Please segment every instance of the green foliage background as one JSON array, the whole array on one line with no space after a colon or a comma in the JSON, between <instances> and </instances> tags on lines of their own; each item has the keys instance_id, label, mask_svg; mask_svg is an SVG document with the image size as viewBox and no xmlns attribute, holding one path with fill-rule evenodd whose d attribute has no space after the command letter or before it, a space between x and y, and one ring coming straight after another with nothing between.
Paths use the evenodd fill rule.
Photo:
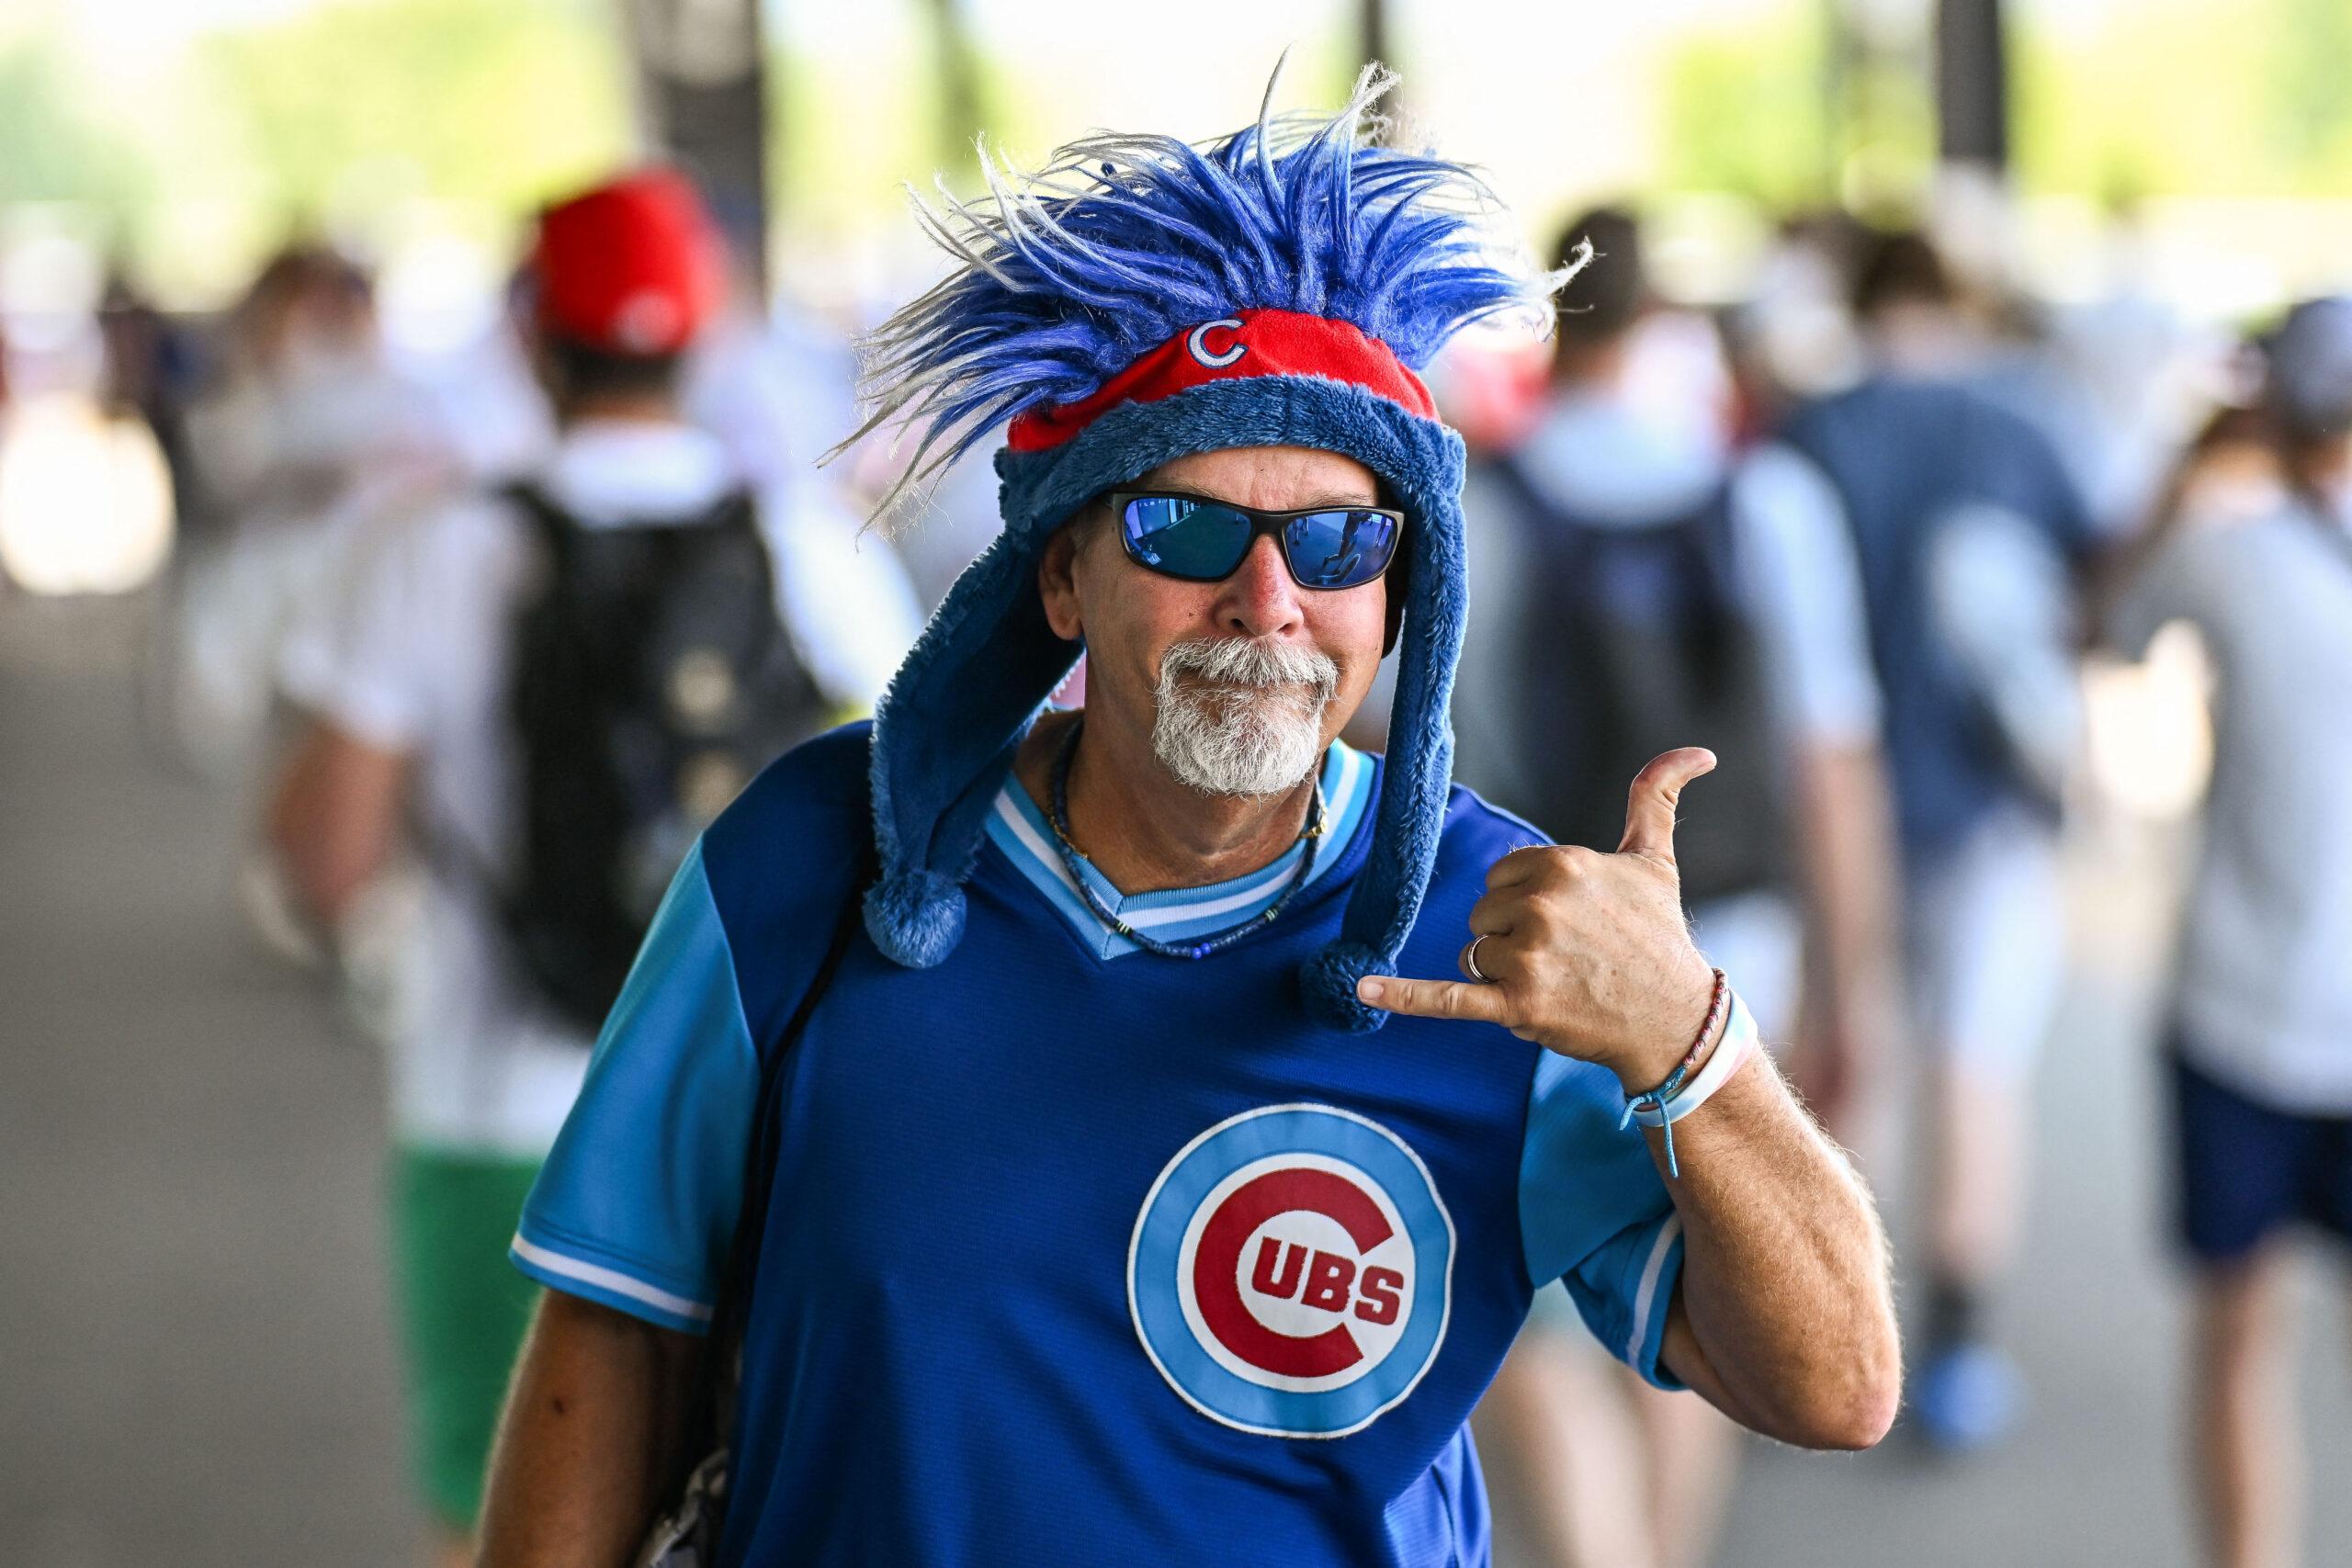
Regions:
<instances>
[{"instance_id":1,"label":"green foliage background","mask_svg":"<svg viewBox=\"0 0 2352 1568\"><path fill-rule=\"evenodd\" d=\"M0 209L30 200L73 202L153 269L186 264L191 235L245 258L287 231L335 224L418 197L504 219L628 153L630 114L614 0L333 0L286 17L208 33L130 84L92 68L60 10L0 23ZM2352 197L2352 0L2131 0L2088 33L2036 28L2029 0L2018 0L2013 22L2018 177L2029 190L2086 195ZM1738 193L1770 208L1897 197L1923 184L1932 154L1932 113L1919 61L1883 62L1849 73L1833 94L1824 0L1787 0L1758 19L1690 28L1666 51L1657 82L1660 190ZM888 80L781 59L775 80L778 197L797 222L821 234L853 234L882 214L897 171L949 164L967 182L970 161L932 99L941 50L912 9L909 50L889 62ZM978 92L991 125L1020 148L1051 92L983 37L967 43Z\"/></svg>"},{"instance_id":2,"label":"green foliage background","mask_svg":"<svg viewBox=\"0 0 2352 1568\"><path fill-rule=\"evenodd\" d=\"M220 36L207 41L194 63L242 117L273 204L286 216L307 217L329 210L346 171L390 163L408 165L424 189L447 199L513 209L594 173L627 150L629 107L605 6L565 0L400 0L322 7L277 27Z\"/></svg>"},{"instance_id":3,"label":"green foliage background","mask_svg":"<svg viewBox=\"0 0 2352 1568\"><path fill-rule=\"evenodd\" d=\"M2352 197L2352 0L2131 0L2093 32L2063 36L2033 26L2030 4L2011 4L2015 171L2028 191L2101 197L2163 195ZM1933 153L1933 117L1923 60L1863 67L1839 99L1831 93L1825 7L1794 2L1740 29L1696 31L1671 53L1662 85L1666 187L1736 192L1777 208L1836 198L1870 201L1924 185Z\"/></svg>"}]
</instances>

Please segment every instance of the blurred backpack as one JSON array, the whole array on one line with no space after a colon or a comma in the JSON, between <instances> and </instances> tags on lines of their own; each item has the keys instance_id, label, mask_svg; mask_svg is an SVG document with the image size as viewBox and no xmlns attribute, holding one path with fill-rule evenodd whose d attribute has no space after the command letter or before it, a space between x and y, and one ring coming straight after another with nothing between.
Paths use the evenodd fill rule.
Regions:
<instances>
[{"instance_id":1,"label":"blurred backpack","mask_svg":"<svg viewBox=\"0 0 2352 1568\"><path fill-rule=\"evenodd\" d=\"M607 526L584 526L527 484L506 491L539 539L545 572L515 619L511 706L521 782L516 858L498 910L521 968L561 1018L593 1034L613 1005L667 885L695 838L767 761L824 726L828 707L776 615L772 563L748 494L731 493L701 516Z\"/></svg>"},{"instance_id":2,"label":"blurred backpack","mask_svg":"<svg viewBox=\"0 0 2352 1568\"><path fill-rule=\"evenodd\" d=\"M1757 634L1735 578L1730 485L1725 480L1688 511L1637 524L1577 515L1541 492L1514 462L1504 460L1494 470L1511 497L1536 606L1520 636L1514 728L1529 799L1499 801L1561 842L1613 852L1622 839L1630 785L1648 761L1679 746L1706 746L1717 754L1720 770L1689 798L1677 835L1677 856L1686 905L1775 886L1783 881L1786 835Z\"/></svg>"}]
</instances>

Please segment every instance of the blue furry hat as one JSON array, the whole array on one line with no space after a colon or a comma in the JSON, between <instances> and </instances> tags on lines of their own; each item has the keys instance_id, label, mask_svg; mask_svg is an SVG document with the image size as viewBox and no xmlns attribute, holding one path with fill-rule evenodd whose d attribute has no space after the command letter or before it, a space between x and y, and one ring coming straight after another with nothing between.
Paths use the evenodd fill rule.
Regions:
<instances>
[{"instance_id":1,"label":"blue furry hat","mask_svg":"<svg viewBox=\"0 0 2352 1568\"><path fill-rule=\"evenodd\" d=\"M1416 375L1463 325L1513 310L1547 321L1555 279L1530 272L1493 221L1500 209L1474 173L1432 156L1372 144L1371 107L1393 80L1374 68L1336 118L1272 118L1201 148L1163 137L1101 133L1061 149L1045 173L1020 179L988 164L989 197L922 215L929 232L963 265L867 339L863 389L875 409L866 427L904 425L917 439L904 485L922 479L1009 421L1008 444L997 456L1004 531L956 583L886 694L877 712L870 765L881 879L865 898L866 927L882 953L910 967L939 964L961 938L967 880L994 795L1029 725L1080 652L1048 628L1035 579L1046 539L1089 501L1182 455L1244 446L1295 445L1358 459L1384 481L1409 519L1398 676L1374 845L1334 942L1305 967L1309 1011L1329 1026L1367 1032L1386 1017L1355 998L1361 976L1393 973L1430 877L1450 780L1448 705L1465 610L1460 500L1464 451Z\"/></svg>"}]
</instances>

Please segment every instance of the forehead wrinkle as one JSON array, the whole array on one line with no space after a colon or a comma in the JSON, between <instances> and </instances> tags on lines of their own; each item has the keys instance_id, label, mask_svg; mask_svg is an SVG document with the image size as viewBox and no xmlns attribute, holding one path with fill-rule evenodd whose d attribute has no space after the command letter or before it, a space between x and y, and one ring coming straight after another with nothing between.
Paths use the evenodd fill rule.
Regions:
<instances>
[{"instance_id":1,"label":"forehead wrinkle","mask_svg":"<svg viewBox=\"0 0 2352 1568\"><path fill-rule=\"evenodd\" d=\"M1179 491L1262 511L1289 511L1320 507L1362 507L1380 504L1377 480L1361 463L1343 455L1312 449L1272 446L1231 449L1179 458L1152 469L1136 481L1136 488Z\"/></svg>"}]
</instances>

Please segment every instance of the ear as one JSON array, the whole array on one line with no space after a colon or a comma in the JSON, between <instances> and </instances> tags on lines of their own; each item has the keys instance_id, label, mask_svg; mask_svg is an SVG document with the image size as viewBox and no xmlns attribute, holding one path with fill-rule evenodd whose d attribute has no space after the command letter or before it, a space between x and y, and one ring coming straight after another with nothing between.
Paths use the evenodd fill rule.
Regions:
<instances>
[{"instance_id":1,"label":"ear","mask_svg":"<svg viewBox=\"0 0 2352 1568\"><path fill-rule=\"evenodd\" d=\"M1081 519L1060 528L1048 537L1039 558L1038 587L1047 623L1057 637L1069 642L1082 639L1083 627L1075 577L1084 530Z\"/></svg>"}]
</instances>

